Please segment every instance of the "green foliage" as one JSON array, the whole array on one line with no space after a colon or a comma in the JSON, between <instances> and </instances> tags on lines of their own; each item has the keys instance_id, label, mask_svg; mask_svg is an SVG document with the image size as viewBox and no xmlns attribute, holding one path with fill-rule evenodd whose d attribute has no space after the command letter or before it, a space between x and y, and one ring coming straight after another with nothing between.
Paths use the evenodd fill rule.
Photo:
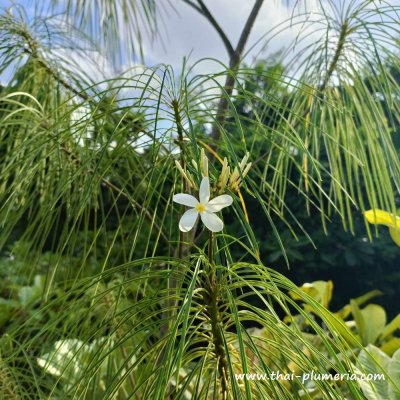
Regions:
<instances>
[{"instance_id":1,"label":"green foliage","mask_svg":"<svg viewBox=\"0 0 400 400\"><path fill-rule=\"evenodd\" d=\"M369 380L359 381L363 392L368 400L379 400L381 399L396 400L400 398L400 382L399 378L400 374L400 350L396 351L391 358L389 357L378 348L372 345L368 345L365 350L363 348L358 357L358 362L361 367L362 374L378 374L382 375L386 378L384 379ZM381 371L389 371L387 376Z\"/></svg>"},{"instance_id":2,"label":"green foliage","mask_svg":"<svg viewBox=\"0 0 400 400\"><path fill-rule=\"evenodd\" d=\"M298 186L304 178L304 169L290 168L285 178L289 179L285 194L284 207L291 208L270 216L279 234L279 238L270 230L265 230L265 221L257 216L263 211L258 201L250 196L245 196L246 205L254 233L259 243L260 252L263 260L270 264L297 283L303 282L305 275L311 280L320 279L332 279L339 290L334 299L335 307L341 307L347 301L348 297L362 292L369 288L378 287L385 292L385 298L381 300L391 316L397 313L397 288L400 281L398 270L398 251L384 229L379 231L379 239L372 242L365 232L365 221L362 214L358 212L357 207L352 207L352 232L343 231L343 222L341 216L337 214L322 216L327 219L322 225L320 216L321 204L315 194L309 194L306 199L306 205ZM254 93L265 99L290 99L290 93L287 87L280 79L285 76L286 72L278 54L266 60L258 60L253 71L246 76L242 87L243 95L234 100L237 112L244 120L243 124L251 127L255 118L260 120L273 131L277 118L276 104L266 104L254 99L250 105L244 93ZM255 150L262 154L272 153L270 142L265 140L256 130L246 129L246 141L254 143ZM383 97L378 97L380 106L387 117L392 119L393 129L398 130L398 121L391 111L390 101ZM321 181L326 183L330 181L328 156L323 150L318 158L324 167L320 173ZM301 150L292 145L287 151L291 156L300 159ZM363 202L368 202L366 187L361 180L358 190L363 197ZM393 81L398 85L398 73L394 72L397 67L388 64ZM368 82L374 78L365 77L365 82L371 95L376 96L373 85ZM392 135L397 155L400 150L396 135ZM329 209L329 199L322 200L322 208ZM239 229L237 221L232 221L233 231ZM287 118L288 110L282 110L282 118ZM240 133L233 124L232 129L240 137ZM255 173L251 170L251 176L256 179ZM396 59L390 59L390 63L396 63ZM348 279L349 274L354 278Z\"/></svg>"},{"instance_id":3,"label":"green foliage","mask_svg":"<svg viewBox=\"0 0 400 400\"><path fill-rule=\"evenodd\" d=\"M73 397L96 398L96 396L126 398L127 393L152 396L187 398L187 391L194 397L207 398L220 389L215 373L217 368L212 342L216 339L212 336L213 315L210 309L214 296L209 280L210 266L202 254L188 263L158 259L141 260L110 270L97 279L89 278L42 305L40 313L47 313L54 325L52 330L39 319L39 313L35 313L9 331L14 339L8 346L4 346L3 357L7 360L18 360L20 366L29 366L31 353L36 355L32 369L37 386L29 375L18 376L21 386L30 386L44 395L49 394L57 398L67 394ZM318 370L327 373L332 367L343 372L351 365L338 357L338 350L344 354L350 350L346 342L330 333L332 315L310 297L282 276L264 266L246 263L229 265L229 269L219 264L215 270L221 283L217 303L224 304L225 310L219 325L230 367L229 373L230 391L235 398L281 395L301 398L294 392L305 388L299 378L289 385L284 381L269 382L261 381L241 382L236 380L235 374L283 371L291 365L301 365L302 370ZM171 274L181 278L182 289L175 293L173 299L183 301L184 307L174 305L173 312L167 319L161 317L165 312L162 305L169 302L170 293L164 290L160 291L145 284L150 277L152 283L166 278ZM282 308L289 314L292 306L309 322L310 332L306 335L281 321L277 312ZM291 290L304 302L310 305L329 328L324 332L308 313L304 313L284 292ZM122 279L125 268L134 271L143 267L143 263L149 263L145 279L143 273L128 279ZM324 398L328 383L315 383L313 390ZM357 392L357 387L350 382L342 388L335 388L339 392ZM33 330L36 334L24 343L24 353L17 343ZM244 326L249 323L256 324L262 329L262 336ZM263 302L263 307L255 308L251 301L254 295ZM169 327L167 337L159 337L159 332ZM189 387L189 382L198 382L194 387ZM312 332L317 340L309 340Z\"/></svg>"},{"instance_id":4,"label":"green foliage","mask_svg":"<svg viewBox=\"0 0 400 400\"><path fill-rule=\"evenodd\" d=\"M264 262L293 258L305 263L308 259L301 245L291 245L292 238L310 237L307 220L320 221L325 232L330 218L338 217L341 227L355 232L355 215L368 208L396 209L400 165L394 134L400 111L393 97L398 92L393 46L397 33L391 21L394 7L376 7L370 2L343 2L341 11L314 13L299 13L262 39L265 46L292 26L313 24L319 37L307 44L308 30L301 30L295 44L275 56L273 64L261 63L252 68L239 66L251 25L251 14L235 50L203 2L184 1L210 20L230 52L230 67L214 74L197 75L185 62L178 73L168 66L134 68L101 83L72 60L61 56L57 49L80 48L85 56L107 42L109 50L122 35L127 42L118 44L137 49L131 33L137 33L140 20L148 21L149 32L156 31L156 1L122 1L100 2L70 1L61 16L28 18L19 6L0 15L0 74L11 68L13 77L0 93L0 249L2 253L0 299L0 394L16 398L143 399L248 399L269 398L364 399L365 388L354 380L305 382L297 375L292 381L240 379L235 375L295 371L324 373L356 371L356 356L371 341L394 354L399 317L387 325L384 310L375 304L360 308L373 294L356 299L336 315L327 309L332 295L332 284L319 282L300 288ZM241 185L224 185L223 189L233 197L233 205L223 214L227 229L208 238L200 224L189 233L180 232L177 224L183 208L172 204L173 194L186 191L196 195L202 176L200 165L202 149L212 158L208 174L215 187L225 164ZM355 243L342 254L348 264L354 264L359 253L369 254L364 241ZM239 163L248 152L252 170L246 178ZM191 188L176 168L176 164L194 179ZM121 15L132 30L117 30ZM277 247L262 238L265 231L276 239ZM223 75L228 77L222 92L219 78ZM211 133L204 126L206 122L213 125ZM327 254L326 266L334 265ZM370 317L381 321L370 325Z\"/></svg>"},{"instance_id":5,"label":"green foliage","mask_svg":"<svg viewBox=\"0 0 400 400\"><path fill-rule=\"evenodd\" d=\"M390 356L400 348L400 337L395 335L400 329L400 313L391 322L387 323L387 318L385 309L381 306L376 304L369 304L362 308L362 305L374 297L382 295L381 291L375 290L356 298L350 300L350 303L346 305L335 313L335 317L338 319L341 326L347 325L347 328L342 329L350 344L355 344L358 348L360 343L363 346L374 345L379 347L383 351ZM304 284L299 288L325 307L329 307L333 294L333 285L332 281L317 281ZM307 325L300 314L294 320L302 327L306 329ZM304 310L313 313L314 309L307 304L303 305ZM300 300L296 293L290 292L291 297L296 300ZM286 319L291 322L291 317Z\"/></svg>"}]
</instances>

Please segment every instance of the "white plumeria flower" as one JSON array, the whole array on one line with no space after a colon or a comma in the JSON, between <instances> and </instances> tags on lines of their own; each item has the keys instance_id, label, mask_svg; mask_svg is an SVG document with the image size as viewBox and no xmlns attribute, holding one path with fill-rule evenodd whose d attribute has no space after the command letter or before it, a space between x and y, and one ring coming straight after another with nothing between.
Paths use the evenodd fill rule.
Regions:
<instances>
[{"instance_id":1,"label":"white plumeria flower","mask_svg":"<svg viewBox=\"0 0 400 400\"><path fill-rule=\"evenodd\" d=\"M230 195L221 195L210 200L210 185L208 177L203 177L200 185L199 194L199 201L193 195L181 193L174 195L173 200L175 202L187 206L191 208L184 213L179 222L179 229L183 232L187 232L191 230L197 221L199 214L204 225L212 232L220 232L223 228L223 222L215 213L232 204L233 200Z\"/></svg>"}]
</instances>

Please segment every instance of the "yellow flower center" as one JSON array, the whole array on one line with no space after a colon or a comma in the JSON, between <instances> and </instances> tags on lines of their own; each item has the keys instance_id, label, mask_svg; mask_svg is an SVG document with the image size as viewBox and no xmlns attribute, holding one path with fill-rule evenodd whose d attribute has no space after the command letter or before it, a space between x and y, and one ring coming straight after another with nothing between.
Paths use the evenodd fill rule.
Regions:
<instances>
[{"instance_id":1,"label":"yellow flower center","mask_svg":"<svg viewBox=\"0 0 400 400\"><path fill-rule=\"evenodd\" d=\"M206 207L205 206L204 204L200 203L198 203L195 207L196 210L200 213L204 212Z\"/></svg>"}]
</instances>

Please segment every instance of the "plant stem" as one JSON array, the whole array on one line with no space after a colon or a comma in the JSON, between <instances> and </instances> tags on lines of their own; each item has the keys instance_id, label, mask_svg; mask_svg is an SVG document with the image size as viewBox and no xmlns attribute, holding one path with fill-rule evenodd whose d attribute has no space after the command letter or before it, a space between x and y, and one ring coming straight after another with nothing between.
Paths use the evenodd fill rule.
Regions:
<instances>
[{"instance_id":1,"label":"plant stem","mask_svg":"<svg viewBox=\"0 0 400 400\"><path fill-rule=\"evenodd\" d=\"M174 113L174 116L177 127L178 139L178 143L180 150L180 162L182 169L184 172L186 168L185 153L183 135L182 121L180 113L178 100L172 100L172 105ZM179 230L178 258L182 258L184 251L183 242L185 238L184 233ZM189 188L185 179L182 176L182 188L184 193L188 192Z\"/></svg>"},{"instance_id":2,"label":"plant stem","mask_svg":"<svg viewBox=\"0 0 400 400\"><path fill-rule=\"evenodd\" d=\"M336 49L332 59L327 69L327 71L321 86L317 88L322 94L327 88L330 80L336 68L345 45L347 36L349 33L349 25L347 21L344 21L341 27L338 41ZM301 122L306 118L307 114L310 114L313 108L312 103L308 108L302 115L299 119L292 124L292 129L296 130ZM263 160L268 155L271 150L269 149L264 153L257 159L253 162L253 167Z\"/></svg>"},{"instance_id":3,"label":"plant stem","mask_svg":"<svg viewBox=\"0 0 400 400\"><path fill-rule=\"evenodd\" d=\"M321 87L320 86L320 91L323 92L326 88L336 68L346 42L346 38L349 32L348 31L349 26L347 21L344 21L341 27L339 38L335 53L329 66L323 83Z\"/></svg>"},{"instance_id":4,"label":"plant stem","mask_svg":"<svg viewBox=\"0 0 400 400\"><path fill-rule=\"evenodd\" d=\"M208 255L209 261L211 265L214 265L213 256L213 234L210 230L209 235L208 253Z\"/></svg>"},{"instance_id":5,"label":"plant stem","mask_svg":"<svg viewBox=\"0 0 400 400\"><path fill-rule=\"evenodd\" d=\"M174 112L174 118L176 123L178 136L178 143L180 150L180 165L184 171L186 167L185 154L183 135L182 119L181 118L179 104L177 100L173 99L171 104ZM170 298L165 305L166 309L163 313L163 318L167 321L161 330L161 337L165 336L169 329L169 319L173 317L173 313L172 309L177 306L177 302ZM179 229L178 247L174 255L178 257L179 259L183 259L185 255L185 249L188 248L184 246L184 242L187 236ZM174 274L169 277L169 291L173 291L177 290L179 284ZM182 177L182 188L184 193L188 193L189 187L184 177ZM163 357L160 357L161 362Z\"/></svg>"},{"instance_id":6,"label":"plant stem","mask_svg":"<svg viewBox=\"0 0 400 400\"><path fill-rule=\"evenodd\" d=\"M219 309L220 305L220 294L219 287L214 260L214 250L213 233L209 232L208 255L208 259L210 270L206 287L206 291L208 295L206 299L211 328L212 340L214 346L214 350L217 362L218 371L221 383L221 390L223 399L227 398L228 388L228 366L224 343L224 339L222 333L221 318Z\"/></svg>"}]
</instances>

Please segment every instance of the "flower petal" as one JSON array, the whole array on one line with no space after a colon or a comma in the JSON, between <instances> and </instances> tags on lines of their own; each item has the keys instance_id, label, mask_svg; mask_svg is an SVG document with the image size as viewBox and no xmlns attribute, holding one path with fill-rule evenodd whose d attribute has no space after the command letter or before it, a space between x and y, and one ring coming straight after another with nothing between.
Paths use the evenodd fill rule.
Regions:
<instances>
[{"instance_id":1,"label":"flower petal","mask_svg":"<svg viewBox=\"0 0 400 400\"><path fill-rule=\"evenodd\" d=\"M364 212L364 215L368 222L372 224L381 224L390 227L399 228L400 226L400 218L386 211L385 211L378 209L373 209Z\"/></svg>"},{"instance_id":2,"label":"flower petal","mask_svg":"<svg viewBox=\"0 0 400 400\"><path fill-rule=\"evenodd\" d=\"M200 185L199 195L200 203L205 204L209 201L210 195L210 187L209 178L207 177L203 177L203 178Z\"/></svg>"},{"instance_id":3,"label":"flower petal","mask_svg":"<svg viewBox=\"0 0 400 400\"><path fill-rule=\"evenodd\" d=\"M400 229L391 227L390 226L389 231L390 235L392 239L397 245L398 246L400 246Z\"/></svg>"},{"instance_id":4,"label":"flower petal","mask_svg":"<svg viewBox=\"0 0 400 400\"><path fill-rule=\"evenodd\" d=\"M197 210L193 209L188 209L182 216L179 222L179 229L183 232L187 232L191 230L195 224L198 217L198 214Z\"/></svg>"},{"instance_id":5,"label":"flower petal","mask_svg":"<svg viewBox=\"0 0 400 400\"><path fill-rule=\"evenodd\" d=\"M206 206L206 211L211 212L217 212L226 207L231 205L233 201L232 197L229 195L220 195L210 200Z\"/></svg>"},{"instance_id":6,"label":"flower petal","mask_svg":"<svg viewBox=\"0 0 400 400\"><path fill-rule=\"evenodd\" d=\"M205 226L212 232L218 232L222 230L224 225L223 224L222 220L216 215L205 211L200 214L201 215L201 219Z\"/></svg>"},{"instance_id":7,"label":"flower petal","mask_svg":"<svg viewBox=\"0 0 400 400\"><path fill-rule=\"evenodd\" d=\"M193 196L188 194L180 193L179 194L175 194L173 197L173 201L179 204L181 204L190 207L194 207L198 204L198 200Z\"/></svg>"}]
</instances>

